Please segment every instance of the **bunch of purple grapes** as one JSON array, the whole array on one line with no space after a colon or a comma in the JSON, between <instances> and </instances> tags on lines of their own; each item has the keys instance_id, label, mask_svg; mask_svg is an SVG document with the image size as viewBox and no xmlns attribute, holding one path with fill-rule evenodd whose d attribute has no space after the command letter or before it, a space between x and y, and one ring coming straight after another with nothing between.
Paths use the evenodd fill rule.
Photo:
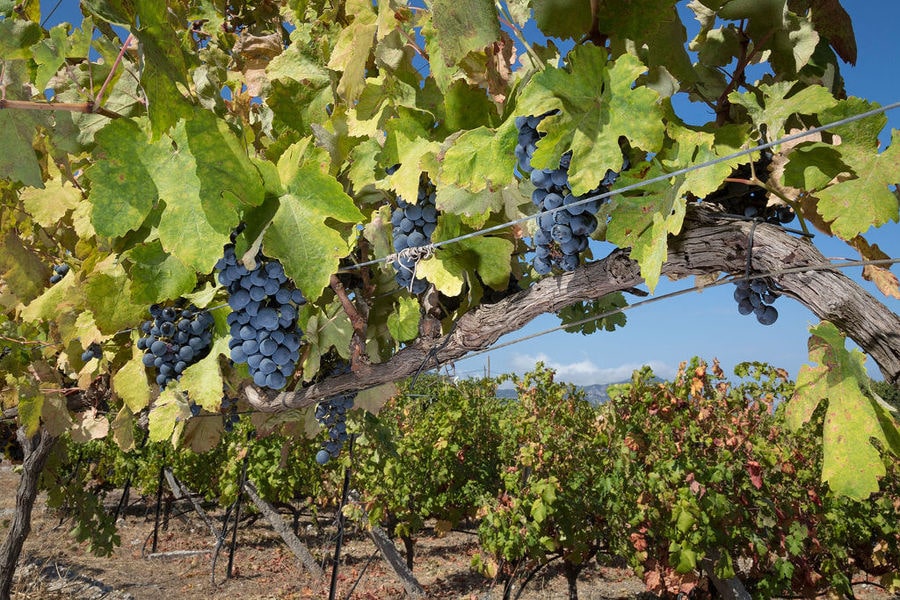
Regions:
<instances>
[{"instance_id":1,"label":"bunch of purple grapes","mask_svg":"<svg viewBox=\"0 0 900 600\"><path fill-rule=\"evenodd\" d=\"M142 322L140 329L144 335L136 341L138 349L144 350L143 365L157 369L156 383L164 389L170 381L178 379L185 369L207 355L211 345L213 318L206 310L198 310L194 305L163 307L159 305L152 305L149 311L152 319Z\"/></svg>"},{"instance_id":2,"label":"bunch of purple grapes","mask_svg":"<svg viewBox=\"0 0 900 600\"><path fill-rule=\"evenodd\" d=\"M772 304L782 295L777 286L768 278L756 278L751 280L741 279L735 283L734 299L738 302L738 312L743 315L754 314L760 324L771 325L777 321L778 313Z\"/></svg>"},{"instance_id":3,"label":"bunch of purple grapes","mask_svg":"<svg viewBox=\"0 0 900 600\"><path fill-rule=\"evenodd\" d=\"M315 417L318 423L328 430L328 438L324 443L322 449L317 452L315 459L318 464L323 465L333 458L338 457L348 436L346 422L347 413L353 408L356 395L354 392L333 397L318 404L315 410Z\"/></svg>"},{"instance_id":4,"label":"bunch of purple grapes","mask_svg":"<svg viewBox=\"0 0 900 600\"><path fill-rule=\"evenodd\" d=\"M100 345L96 342L90 344L84 351L81 356L82 362L86 363L94 358L100 359L102 356L102 350Z\"/></svg>"},{"instance_id":5,"label":"bunch of purple grapes","mask_svg":"<svg viewBox=\"0 0 900 600\"><path fill-rule=\"evenodd\" d=\"M61 264L52 266L53 274L50 276L49 281L51 285L57 283L69 272L70 268L68 264L63 263Z\"/></svg>"},{"instance_id":6,"label":"bunch of purple grapes","mask_svg":"<svg viewBox=\"0 0 900 600\"><path fill-rule=\"evenodd\" d=\"M609 169L600 185L586 194L579 196L572 195L567 176L571 158L571 151L563 155L557 169L532 169L531 160L537 144L544 135L536 129L541 120L557 111L553 111L540 116L517 117L515 122L520 134L515 151L519 171L524 174L530 172L530 179L536 188L532 195L532 201L540 211L537 220L538 228L533 237L535 255L532 264L539 275L547 274L555 267L565 271L573 271L579 266L581 252L588 248L589 237L599 224L595 216L600 206L600 201L586 198L607 192L618 176L616 172Z\"/></svg>"},{"instance_id":7,"label":"bunch of purple grapes","mask_svg":"<svg viewBox=\"0 0 900 600\"><path fill-rule=\"evenodd\" d=\"M280 262L258 254L255 260L257 267L251 271L238 261L233 243L225 246L223 258L216 265L219 281L228 290L228 303L232 310L227 319L231 336L229 343L231 358L235 363L246 363L256 385L273 389L282 389L296 369L302 333L297 324L298 306L306 303L303 295L286 275Z\"/></svg>"},{"instance_id":8,"label":"bunch of purple grapes","mask_svg":"<svg viewBox=\"0 0 900 600\"><path fill-rule=\"evenodd\" d=\"M426 175L421 174L417 200L414 204L397 196L397 206L392 212L391 217L394 251L400 253L411 248L420 248L430 244L432 235L436 227L438 214L435 206L436 188ZM408 289L414 294L420 294L426 291L428 285L426 280L414 276L417 257L402 254L393 263L398 285Z\"/></svg>"}]
</instances>

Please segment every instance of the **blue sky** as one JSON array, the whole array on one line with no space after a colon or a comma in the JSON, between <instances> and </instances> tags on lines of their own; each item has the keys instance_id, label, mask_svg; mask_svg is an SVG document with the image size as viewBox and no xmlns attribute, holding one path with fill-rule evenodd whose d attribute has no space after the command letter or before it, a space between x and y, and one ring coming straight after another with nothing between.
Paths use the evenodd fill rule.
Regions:
<instances>
[{"instance_id":1,"label":"blue sky","mask_svg":"<svg viewBox=\"0 0 900 600\"><path fill-rule=\"evenodd\" d=\"M559 379L579 384L606 383L627 379L633 369L649 363L661 377L672 376L679 363L696 355L710 360L717 357L728 371L740 361L762 360L786 369L795 377L801 365L807 362L808 327L818 322L814 314L795 301L783 297L775 303L780 319L772 326L762 326L751 316L739 316L732 295L734 286L726 285L627 310L628 326L613 332L601 332L588 336L558 332L455 363L453 372L461 376L476 376L487 372L489 361L491 374L529 370L539 360L557 369ZM843 4L853 20L859 52L856 66L841 65L849 94L885 104L900 100L900 43L896 36L896 24L900 22L900 3L896 0L843 0ZM879 244L886 253L894 257L900 256L900 225L892 223L867 234L868 240ZM500 344L557 326L560 321L553 315L546 315L537 319L524 329L502 338ZM826 257L858 258L855 252L845 244L818 236L815 241ZM63 21L81 21L76 0L63 0L47 26ZM885 298L874 286L860 279L861 268L845 271L895 312L900 311L900 301ZM659 295L693 285L693 279L673 283L663 279L655 292ZM900 109L887 114L890 128L900 128ZM41 0L44 16L58 3L54 0ZM877 367L869 360L869 373L880 379ZM693 35L695 24L688 16L689 38ZM887 130L881 137L885 144L890 137ZM708 120L703 114L698 114L697 122ZM682 15L689 14L681 1Z\"/></svg>"}]
</instances>

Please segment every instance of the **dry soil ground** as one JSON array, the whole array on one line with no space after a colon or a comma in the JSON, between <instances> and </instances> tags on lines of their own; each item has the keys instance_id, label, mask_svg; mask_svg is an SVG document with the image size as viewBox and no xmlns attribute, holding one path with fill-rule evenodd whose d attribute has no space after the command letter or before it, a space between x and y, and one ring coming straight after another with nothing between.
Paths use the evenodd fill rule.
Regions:
<instances>
[{"instance_id":1,"label":"dry soil ground","mask_svg":"<svg viewBox=\"0 0 900 600\"><path fill-rule=\"evenodd\" d=\"M45 508L40 497L34 513L33 526L21 558L14 600L199 600L273 600L328 597L328 589L316 584L264 519L241 523L238 532L232 579L225 579L226 550L219 554L215 586L211 581L211 551L215 540L193 512L170 518L168 528L159 532L158 553L198 549L205 553L175 558L145 558L154 527L153 498L135 502L118 526L121 543L110 557L94 557L68 534L71 524ZM476 536L456 531L440 539L426 532L417 541L414 573L430 598L446 600L496 600L502 597L501 587L471 570L470 562L478 547ZM380 557L372 555L376 548L364 533L350 530L347 536L339 566L338 599L383 600L405 598L400 581ZM646 598L643 584L626 569L603 567L593 562L578 579L581 600ZM548 568L528 585L521 600L561 600L567 597L565 580L557 569ZM15 503L14 492L18 477L7 462L0 465L0 538L5 535ZM326 526L319 535L307 518L301 526L301 535L319 561L334 552L334 527ZM888 596L858 587L859 598L885 600ZM187 504L177 506L188 510Z\"/></svg>"}]
</instances>

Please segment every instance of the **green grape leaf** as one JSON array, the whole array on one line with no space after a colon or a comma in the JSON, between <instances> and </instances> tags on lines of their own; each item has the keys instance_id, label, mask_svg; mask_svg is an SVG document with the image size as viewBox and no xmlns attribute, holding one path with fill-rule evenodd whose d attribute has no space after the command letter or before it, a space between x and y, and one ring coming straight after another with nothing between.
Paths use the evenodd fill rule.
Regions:
<instances>
[{"instance_id":1,"label":"green grape leaf","mask_svg":"<svg viewBox=\"0 0 900 600\"><path fill-rule=\"evenodd\" d=\"M218 412L222 402L223 377L219 365L219 355L229 356L228 337L216 337L208 355L194 364L185 369L177 384L177 389L186 393L194 403L211 412Z\"/></svg>"},{"instance_id":2,"label":"green grape leaf","mask_svg":"<svg viewBox=\"0 0 900 600\"><path fill-rule=\"evenodd\" d=\"M143 353L134 346L132 352L132 357L112 378L113 389L115 393L132 413L138 413L150 404L150 391L145 368L142 361Z\"/></svg>"},{"instance_id":3,"label":"green grape leaf","mask_svg":"<svg viewBox=\"0 0 900 600\"><path fill-rule=\"evenodd\" d=\"M896 184L897 174L900 169L900 132L893 130L890 146L881 153L877 152L877 142L866 143L868 135L868 125L840 132L846 135L836 148L840 153L842 160L852 168L855 177L838 182L818 192L817 212L828 222L833 233L842 239L849 240L873 227L878 227L890 221L899 221L898 199L891 188Z\"/></svg>"},{"instance_id":4,"label":"green grape leaf","mask_svg":"<svg viewBox=\"0 0 900 600\"><path fill-rule=\"evenodd\" d=\"M538 27L545 35L554 37L576 39L580 38L590 31L592 22L591 4L589 0L533 0L534 17Z\"/></svg>"},{"instance_id":5,"label":"green grape leaf","mask_svg":"<svg viewBox=\"0 0 900 600\"><path fill-rule=\"evenodd\" d=\"M24 245L14 230L11 230L0 239L0 278L20 302L27 303L40 295L46 286L51 273L50 269L38 255Z\"/></svg>"},{"instance_id":6,"label":"green grape leaf","mask_svg":"<svg viewBox=\"0 0 900 600\"><path fill-rule=\"evenodd\" d=\"M265 189L261 175L250 159L240 140L230 129L224 120L216 118L213 114L201 111L185 124L188 143L197 165L196 175L200 182L200 193L201 203L210 225L217 232L228 235L239 222L243 211L261 204L265 196Z\"/></svg>"},{"instance_id":7,"label":"green grape leaf","mask_svg":"<svg viewBox=\"0 0 900 600\"><path fill-rule=\"evenodd\" d=\"M145 305L134 304L131 299L131 282L121 265L117 263L114 256L95 266L94 271L88 275L84 286L85 300L88 307L93 313L98 328L105 334L110 335L127 328L132 327L144 317L146 309Z\"/></svg>"},{"instance_id":8,"label":"green grape leaf","mask_svg":"<svg viewBox=\"0 0 900 600\"><path fill-rule=\"evenodd\" d=\"M788 154L789 160L784 169L784 183L789 186L808 191L816 191L825 188L836 177L842 173L848 173L853 169L843 161L839 148L828 144L816 142L799 145Z\"/></svg>"},{"instance_id":9,"label":"green grape leaf","mask_svg":"<svg viewBox=\"0 0 900 600\"><path fill-rule=\"evenodd\" d=\"M397 311L390 314L387 320L387 325L392 337L399 342L404 342L412 340L417 337L420 317L420 311L418 301L412 298L404 297L399 297Z\"/></svg>"},{"instance_id":10,"label":"green grape leaf","mask_svg":"<svg viewBox=\"0 0 900 600\"><path fill-rule=\"evenodd\" d=\"M651 292L658 283L662 265L667 257L668 234L676 234L680 231L686 209L686 201L683 195L685 176L683 175L643 188L644 193L653 195L633 198L614 197L612 215L607 228L606 239L622 248L631 247L630 257L639 263L642 276ZM654 160L650 169L641 170L641 175L651 178L661 174L659 162ZM627 173L617 182L625 185L635 183Z\"/></svg>"},{"instance_id":11,"label":"green grape leaf","mask_svg":"<svg viewBox=\"0 0 900 600\"><path fill-rule=\"evenodd\" d=\"M18 422L19 426L24 428L26 436L32 436L37 433L40 425L44 402L44 395L34 386L17 386L18 398Z\"/></svg>"},{"instance_id":12,"label":"green grape leaf","mask_svg":"<svg viewBox=\"0 0 900 600\"><path fill-rule=\"evenodd\" d=\"M150 442L159 442L169 440L176 446L186 421L191 417L190 406L183 396L170 387L161 392L151 408L149 415L148 433Z\"/></svg>"},{"instance_id":13,"label":"green grape leaf","mask_svg":"<svg viewBox=\"0 0 900 600\"><path fill-rule=\"evenodd\" d=\"M514 151L518 136L513 119L509 119L496 130L483 127L464 132L453 140L443 153L438 181L439 186L450 185L476 192L489 188L503 187L513 181L513 173L516 163Z\"/></svg>"},{"instance_id":14,"label":"green grape leaf","mask_svg":"<svg viewBox=\"0 0 900 600\"><path fill-rule=\"evenodd\" d=\"M128 231L138 229L153 207L158 197L157 190L141 158L148 145L147 135L135 122L118 118L99 131L95 137L102 158L84 172L91 182L90 200L93 206L92 223L98 235L114 238L124 236Z\"/></svg>"},{"instance_id":15,"label":"green grape leaf","mask_svg":"<svg viewBox=\"0 0 900 600\"><path fill-rule=\"evenodd\" d=\"M768 139L773 140L785 135L785 123L790 116L795 114L816 115L835 106L837 102L829 90L821 86L808 86L787 98L796 84L792 81L784 81L771 84L762 84L754 91L729 93L729 102L745 107L754 124L758 127L765 126ZM762 104L758 97L762 93Z\"/></svg>"},{"instance_id":16,"label":"green grape leaf","mask_svg":"<svg viewBox=\"0 0 900 600\"><path fill-rule=\"evenodd\" d=\"M438 43L442 52L444 64L449 66L457 64L471 52L480 52L487 46L500 39L500 26L494 2L490 0L435 0L432 6L433 23Z\"/></svg>"},{"instance_id":17,"label":"green grape leaf","mask_svg":"<svg viewBox=\"0 0 900 600\"><path fill-rule=\"evenodd\" d=\"M0 139L0 178L6 178L23 183L25 185L39 188L43 187L41 169L32 146L32 139L34 135L34 129L32 119L18 119L12 110L0 110L0 131L4 132ZM1 26L8 21L0 21Z\"/></svg>"},{"instance_id":18,"label":"green grape leaf","mask_svg":"<svg viewBox=\"0 0 900 600\"><path fill-rule=\"evenodd\" d=\"M469 273L476 271L484 283L495 289L505 289L509 283L511 256L515 246L508 240L500 238L479 236L438 248L432 257L418 263L416 276L425 279L434 284L439 291L449 296L457 296L462 292L463 284L470 277Z\"/></svg>"},{"instance_id":19,"label":"green grape leaf","mask_svg":"<svg viewBox=\"0 0 900 600\"><path fill-rule=\"evenodd\" d=\"M178 258L168 254L164 251L158 239L145 244L141 244L121 255L132 263L130 271L132 299L134 303L147 305L178 298L195 288L197 280L195 271L181 262Z\"/></svg>"},{"instance_id":20,"label":"green grape leaf","mask_svg":"<svg viewBox=\"0 0 900 600\"><path fill-rule=\"evenodd\" d=\"M65 63L68 47L67 30L69 26L66 22L49 29L49 36L32 46L33 58L37 66L34 84L40 90L46 89L48 81L54 77L59 69Z\"/></svg>"},{"instance_id":21,"label":"green grape leaf","mask_svg":"<svg viewBox=\"0 0 900 600\"><path fill-rule=\"evenodd\" d=\"M41 27L37 23L21 19L7 18L0 21L0 58L5 61L19 59L27 60L31 58L31 47L41 39L42 33Z\"/></svg>"},{"instance_id":22,"label":"green grape leaf","mask_svg":"<svg viewBox=\"0 0 900 600\"><path fill-rule=\"evenodd\" d=\"M147 96L147 110L155 138L170 129L180 118L190 116L194 109L180 91L188 86L187 66L179 35L172 26L167 6L154 0L136 0L138 13L139 27L132 30L140 40L144 62L141 72L141 85Z\"/></svg>"},{"instance_id":23,"label":"green grape leaf","mask_svg":"<svg viewBox=\"0 0 900 600\"><path fill-rule=\"evenodd\" d=\"M846 351L844 337L833 323L825 321L810 329L809 356L816 366L803 365L798 376L794 396L787 405L786 416L789 425L796 430L809 420L820 403L828 399L823 428L823 458L822 477L836 494L862 501L880 488L878 481L886 472L879 450L871 440L876 440L890 452L900 456L900 433L897 424L883 406L864 393L869 381L864 365L865 356L857 350Z\"/></svg>"},{"instance_id":24,"label":"green grape leaf","mask_svg":"<svg viewBox=\"0 0 900 600\"><path fill-rule=\"evenodd\" d=\"M347 239L337 230L326 224L328 220L354 224L363 222L364 218L336 179L320 171L317 165L308 164L299 168L291 181L287 185L288 193L281 197L279 206L270 226L265 232L263 248L266 254L281 260L286 272L311 302L317 300L325 287L329 285L331 275L337 271L340 259L350 251Z\"/></svg>"},{"instance_id":25,"label":"green grape leaf","mask_svg":"<svg viewBox=\"0 0 900 600\"><path fill-rule=\"evenodd\" d=\"M526 86L517 108L517 114L538 115L557 108L561 112L544 119L538 128L548 133L538 144L531 163L538 168L556 168L563 153L572 149L569 184L574 194L579 195L594 189L608 170L619 171L622 165L622 155L618 140L623 135L634 145L649 152L658 152L664 140L665 127L658 93L645 87L634 87L635 79L647 69L636 57L626 54L607 66L604 49L587 45L576 47L568 56L568 70L548 68L534 76Z\"/></svg>"},{"instance_id":26,"label":"green grape leaf","mask_svg":"<svg viewBox=\"0 0 900 600\"><path fill-rule=\"evenodd\" d=\"M444 95L444 127L449 131L460 131L471 130L484 126L489 126L493 124L497 113L495 105L483 89L462 79L458 79L451 83Z\"/></svg>"},{"instance_id":27,"label":"green grape leaf","mask_svg":"<svg viewBox=\"0 0 900 600\"><path fill-rule=\"evenodd\" d=\"M326 352L333 347L342 358L349 359L351 355L349 351L353 330L350 320L339 302L334 302L326 308L324 320L318 330L318 345L321 351Z\"/></svg>"},{"instance_id":28,"label":"green grape leaf","mask_svg":"<svg viewBox=\"0 0 900 600\"><path fill-rule=\"evenodd\" d=\"M205 204L201 199L201 184L197 174L197 164L189 148L185 123L181 120L170 132L148 147L142 157L157 188L160 199L165 202L166 206L160 217L158 228L159 239L164 249L178 259L187 267L201 273L208 273L221 255L223 246L228 243L228 231L218 231L210 222L221 217L214 212L211 218L206 210L216 205L212 201Z\"/></svg>"},{"instance_id":29,"label":"green grape leaf","mask_svg":"<svg viewBox=\"0 0 900 600\"><path fill-rule=\"evenodd\" d=\"M357 395L354 402L354 407L364 410L376 416L387 401L398 394L399 390L396 384L392 382L384 384L361 391Z\"/></svg>"},{"instance_id":30,"label":"green grape leaf","mask_svg":"<svg viewBox=\"0 0 900 600\"><path fill-rule=\"evenodd\" d=\"M615 292L594 300L575 303L559 311L558 315L562 325L577 322L627 306L627 302L623 294L619 292ZM577 325L566 327L565 331L571 333L580 333L584 335L591 335L599 330L614 331L616 327L623 327L626 323L626 317L624 312L618 312L613 314Z\"/></svg>"}]
</instances>

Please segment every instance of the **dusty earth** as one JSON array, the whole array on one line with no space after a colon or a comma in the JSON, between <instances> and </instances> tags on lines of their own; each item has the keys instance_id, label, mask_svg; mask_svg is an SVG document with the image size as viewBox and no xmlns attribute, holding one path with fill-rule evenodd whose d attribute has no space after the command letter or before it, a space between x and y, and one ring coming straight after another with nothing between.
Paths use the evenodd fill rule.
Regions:
<instances>
[{"instance_id":1,"label":"dusty earth","mask_svg":"<svg viewBox=\"0 0 900 600\"><path fill-rule=\"evenodd\" d=\"M94 557L68 534L71 524L45 508L40 497L34 513L32 530L21 557L13 596L14 600L156 600L234 600L287 600L328 597L328 581L317 585L264 518L244 521L239 526L232 578L226 578L227 545L218 556L214 585L211 581L211 558L216 541L185 500L175 504L167 529L159 531L157 552L201 551L194 555L148 558L154 526L154 498L136 499L118 525L121 544L109 558ZM417 539L414 572L429 598L461 600L497 600L502 597L502 586L472 571L469 563L478 549L477 538L470 533L454 532L440 539L427 530ZM403 586L364 532L349 529L340 555L337 599L385 600L405 597ZM628 569L601 566L593 562L579 577L579 597L584 600L652 598ZM323 518L317 530L309 515L302 516L300 536L330 575L335 528ZM565 580L559 569L547 568L527 585L522 600L554 600L567 598ZM15 504L14 492L18 477L7 462L0 464L0 536L5 536ZM866 586L856 587L858 597L882 600L890 597ZM221 525L221 511L211 513Z\"/></svg>"}]
</instances>

